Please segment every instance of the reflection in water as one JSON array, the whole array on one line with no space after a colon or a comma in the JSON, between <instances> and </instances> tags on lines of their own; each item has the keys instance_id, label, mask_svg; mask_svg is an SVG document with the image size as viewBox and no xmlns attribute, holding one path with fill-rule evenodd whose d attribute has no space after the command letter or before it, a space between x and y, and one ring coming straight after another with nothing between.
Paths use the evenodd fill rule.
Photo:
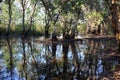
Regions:
<instances>
[{"instance_id":1,"label":"reflection in water","mask_svg":"<svg viewBox=\"0 0 120 80\"><path fill-rule=\"evenodd\" d=\"M10 72L11 80L13 79L13 67L14 69L13 62L13 54L12 50L11 45L8 38L7 39L6 38L7 42L9 53L10 58L9 59L9 63L10 67L9 65Z\"/></svg>"},{"instance_id":2,"label":"reflection in water","mask_svg":"<svg viewBox=\"0 0 120 80\"><path fill-rule=\"evenodd\" d=\"M15 38L9 39L10 38L6 38L4 39L0 39L0 80L75 80L85 80L90 79L88 80L102 79L103 77L107 77L112 79L112 77L110 77L114 71L119 70L120 70L119 63L120 65L120 60L118 56L111 56L109 55L114 54L114 49L117 49L116 42L114 39L109 40L109 41L104 39L102 40L97 40L90 39L92 40L76 41L64 41L64 43L57 43L53 41L51 42L45 42L45 43L38 41L35 40L37 39L30 38L24 39L26 38L13 39Z\"/></svg>"},{"instance_id":3,"label":"reflection in water","mask_svg":"<svg viewBox=\"0 0 120 80\"><path fill-rule=\"evenodd\" d=\"M27 60L26 56L25 47L26 49L25 45L25 41L23 37L22 42L22 50L23 48L22 52L23 56L22 55L23 61L22 66L23 72L22 72L25 77L26 80L27 80L27 65L26 58Z\"/></svg>"}]
</instances>

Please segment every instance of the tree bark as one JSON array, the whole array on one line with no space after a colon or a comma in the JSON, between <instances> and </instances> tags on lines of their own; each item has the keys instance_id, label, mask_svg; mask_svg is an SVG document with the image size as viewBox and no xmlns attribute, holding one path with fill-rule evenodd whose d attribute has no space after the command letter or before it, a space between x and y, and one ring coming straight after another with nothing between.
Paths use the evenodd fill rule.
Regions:
<instances>
[{"instance_id":1,"label":"tree bark","mask_svg":"<svg viewBox=\"0 0 120 80\"><path fill-rule=\"evenodd\" d=\"M12 11L11 7L12 3L11 5L11 0L9 0L8 3L9 7L8 5L9 18L9 21L7 29L5 36L6 34L6 36L10 34L10 30L12 17Z\"/></svg>"},{"instance_id":2,"label":"tree bark","mask_svg":"<svg viewBox=\"0 0 120 80\"><path fill-rule=\"evenodd\" d=\"M119 46L118 51L120 54L120 6L119 8L120 4L118 4L120 1L118 0L110 0L112 1L108 0L107 1L111 14L111 18L113 31L115 36L118 41L118 46Z\"/></svg>"},{"instance_id":3,"label":"tree bark","mask_svg":"<svg viewBox=\"0 0 120 80\"><path fill-rule=\"evenodd\" d=\"M25 2L26 1L22 0L22 32L23 36L25 32Z\"/></svg>"},{"instance_id":4,"label":"tree bark","mask_svg":"<svg viewBox=\"0 0 120 80\"><path fill-rule=\"evenodd\" d=\"M111 7L112 12L111 10L112 20L112 26L114 31L114 35L115 35L117 40L118 40L119 51L118 52L120 51L120 8L116 1L117 0L111 0L113 1Z\"/></svg>"}]
</instances>

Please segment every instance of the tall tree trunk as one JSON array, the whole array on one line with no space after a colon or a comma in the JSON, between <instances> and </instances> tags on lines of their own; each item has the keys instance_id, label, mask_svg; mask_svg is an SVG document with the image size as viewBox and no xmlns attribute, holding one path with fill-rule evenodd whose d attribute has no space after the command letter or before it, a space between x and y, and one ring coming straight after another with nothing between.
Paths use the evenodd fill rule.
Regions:
<instances>
[{"instance_id":1,"label":"tall tree trunk","mask_svg":"<svg viewBox=\"0 0 120 80\"><path fill-rule=\"evenodd\" d=\"M48 19L47 15L45 15L45 38L48 38L49 37L50 20ZM46 13L47 14L47 13Z\"/></svg>"},{"instance_id":2,"label":"tall tree trunk","mask_svg":"<svg viewBox=\"0 0 120 80\"><path fill-rule=\"evenodd\" d=\"M5 36L6 34L6 36L10 34L10 30L12 17L12 11L11 7L12 3L11 5L11 0L9 0L8 3L9 7L8 5L9 18L9 21L7 29Z\"/></svg>"},{"instance_id":3,"label":"tall tree trunk","mask_svg":"<svg viewBox=\"0 0 120 80\"><path fill-rule=\"evenodd\" d=\"M45 38L48 38L49 36L49 23L47 24L46 22L45 31Z\"/></svg>"},{"instance_id":4,"label":"tall tree trunk","mask_svg":"<svg viewBox=\"0 0 120 80\"><path fill-rule=\"evenodd\" d=\"M45 38L48 38L49 36L49 30L51 18L52 18L51 15L48 2L45 0L41 0L42 3L45 9L45 25L46 23L45 28Z\"/></svg>"},{"instance_id":5,"label":"tall tree trunk","mask_svg":"<svg viewBox=\"0 0 120 80\"><path fill-rule=\"evenodd\" d=\"M120 6L119 8L120 4L118 4L120 1L118 0L111 0L111 2L109 2L109 0L106 1L109 3L109 7L111 12L111 16L112 24L114 35L115 35L117 40L118 40L119 51L118 51L120 54Z\"/></svg>"},{"instance_id":6,"label":"tall tree trunk","mask_svg":"<svg viewBox=\"0 0 120 80\"><path fill-rule=\"evenodd\" d=\"M22 34L26 33L25 32L25 2L26 1L22 0Z\"/></svg>"}]
</instances>

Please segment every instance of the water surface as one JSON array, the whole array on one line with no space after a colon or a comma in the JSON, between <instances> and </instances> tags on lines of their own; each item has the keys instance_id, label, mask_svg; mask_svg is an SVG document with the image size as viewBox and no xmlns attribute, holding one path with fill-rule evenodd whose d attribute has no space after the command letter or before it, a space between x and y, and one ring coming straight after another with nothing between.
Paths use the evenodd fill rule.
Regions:
<instances>
[{"instance_id":1,"label":"water surface","mask_svg":"<svg viewBox=\"0 0 120 80\"><path fill-rule=\"evenodd\" d=\"M119 57L117 56L110 56L114 53L118 46L117 47L117 42L114 38L108 39L88 39L73 41L75 40L68 41L64 41L60 43L52 41L47 41L47 42L42 38L35 38L32 37L28 38L1 38L0 41L0 80L90 80L92 77L92 80L95 79L102 79L102 77L106 77L111 76L113 72L119 69L118 66L120 63Z\"/></svg>"}]
</instances>

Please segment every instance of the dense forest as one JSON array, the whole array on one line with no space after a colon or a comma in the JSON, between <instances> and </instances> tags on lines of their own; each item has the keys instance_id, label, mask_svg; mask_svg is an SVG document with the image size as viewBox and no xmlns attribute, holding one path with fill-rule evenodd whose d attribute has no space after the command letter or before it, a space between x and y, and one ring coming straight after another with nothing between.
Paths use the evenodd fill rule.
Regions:
<instances>
[{"instance_id":1,"label":"dense forest","mask_svg":"<svg viewBox=\"0 0 120 80\"><path fill-rule=\"evenodd\" d=\"M2 0L0 2L0 35L21 34L21 35L36 34L43 34L47 37L50 35L48 34L52 34L54 38L59 34L62 34L64 39L71 38L75 38L75 37L78 33L83 34L105 35L115 35L118 40L120 45L120 4L119 0L33 0Z\"/></svg>"},{"instance_id":2,"label":"dense forest","mask_svg":"<svg viewBox=\"0 0 120 80\"><path fill-rule=\"evenodd\" d=\"M117 40L118 40L118 44L120 44L120 1L118 0L1 0L0 3L0 35L6 35L15 34L26 35L30 34L31 35L38 35L43 34L47 37L51 34L52 34L54 39L57 35L62 34L64 39L75 38L75 37L78 33L82 34L107 35L115 35Z\"/></svg>"},{"instance_id":3,"label":"dense forest","mask_svg":"<svg viewBox=\"0 0 120 80\"><path fill-rule=\"evenodd\" d=\"M47 36L50 34L63 34L64 37L73 37L73 38L79 33L86 34L105 35L111 35L112 33L112 31L119 40L120 38L119 30L120 22L120 8L120 4L119 0L2 0L0 2L0 31L1 35L3 34L7 35L12 34L24 34L22 35L31 34L35 34L39 33L44 34Z\"/></svg>"}]
</instances>

